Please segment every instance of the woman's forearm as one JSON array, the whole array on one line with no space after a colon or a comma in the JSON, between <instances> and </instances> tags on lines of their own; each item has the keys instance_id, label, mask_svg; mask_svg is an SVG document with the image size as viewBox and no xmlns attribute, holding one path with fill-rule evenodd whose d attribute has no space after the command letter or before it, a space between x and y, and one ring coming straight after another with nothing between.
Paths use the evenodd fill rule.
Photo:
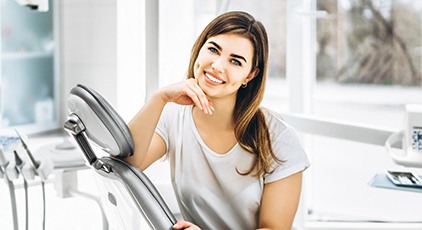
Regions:
<instances>
[{"instance_id":1,"label":"woman's forearm","mask_svg":"<svg viewBox=\"0 0 422 230\"><path fill-rule=\"evenodd\" d=\"M134 151L134 155L126 160L132 164L136 166L140 167L143 162L144 161L154 133L159 119L162 111L166 103L162 98L160 93L158 92L152 95L147 101L145 105L141 108L128 124L135 146Z\"/></svg>"},{"instance_id":2,"label":"woman's forearm","mask_svg":"<svg viewBox=\"0 0 422 230\"><path fill-rule=\"evenodd\" d=\"M203 112L210 114L215 110L202 90L199 86L196 79L188 79L162 88L153 94L143 107L128 124L130 130L135 144L134 156L127 159L128 162L140 168L148 165L154 160L158 159L160 154L164 154L164 147L162 142L153 142L157 146L150 146L156 127L162 111L167 102L172 102L182 105L197 105ZM144 162L146 158L151 162Z\"/></svg>"}]
</instances>

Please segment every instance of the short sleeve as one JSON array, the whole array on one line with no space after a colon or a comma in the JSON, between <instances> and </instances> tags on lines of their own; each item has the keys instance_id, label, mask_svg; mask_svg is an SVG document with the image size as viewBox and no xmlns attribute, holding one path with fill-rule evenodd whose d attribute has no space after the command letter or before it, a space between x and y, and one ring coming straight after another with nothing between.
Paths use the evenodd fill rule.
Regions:
<instances>
[{"instance_id":1,"label":"short sleeve","mask_svg":"<svg viewBox=\"0 0 422 230\"><path fill-rule=\"evenodd\" d=\"M277 164L274 160L274 166L272 172L264 176L264 183L268 183L273 182L280 179L285 178L298 172L306 170L310 165L309 160L298 135L295 129L287 124L283 121L278 118L274 118L269 124L272 135L272 143L275 154L282 162Z\"/></svg>"},{"instance_id":2,"label":"short sleeve","mask_svg":"<svg viewBox=\"0 0 422 230\"><path fill-rule=\"evenodd\" d=\"M178 120L176 118L175 120L175 115L179 113L176 112L177 108L177 105L173 103L167 103L162 112L156 128L155 131L158 135L162 138L166 145L166 151L167 153L170 145L170 138L169 140L171 130L174 126L174 122Z\"/></svg>"}]
</instances>

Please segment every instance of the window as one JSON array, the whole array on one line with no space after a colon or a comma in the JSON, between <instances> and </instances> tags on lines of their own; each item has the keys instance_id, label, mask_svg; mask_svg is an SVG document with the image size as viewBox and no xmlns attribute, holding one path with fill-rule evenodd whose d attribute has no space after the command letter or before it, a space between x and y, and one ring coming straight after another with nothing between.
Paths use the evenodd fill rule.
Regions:
<instances>
[{"instance_id":1,"label":"window","mask_svg":"<svg viewBox=\"0 0 422 230\"><path fill-rule=\"evenodd\" d=\"M316 76L318 84L316 92L315 113L325 116L339 118L380 125L395 128L402 128L402 119L403 105L409 103L420 103L422 80L422 22L420 16L422 12L422 3L418 1L394 0L374 0L368 1L356 0L340 1L318 0L316 6L318 11L327 11L327 16L316 20ZM335 111L331 111L329 107L336 107ZM383 111L383 116L378 115L379 111ZM336 93L335 97L329 95Z\"/></svg>"},{"instance_id":2,"label":"window","mask_svg":"<svg viewBox=\"0 0 422 230\"><path fill-rule=\"evenodd\" d=\"M53 8L50 2L49 11L45 12L36 11L20 5L14 0L1 1L1 55L0 102L0 126L3 132L19 127L24 129L25 134L34 132L45 131L49 129L58 127L58 95L56 91L58 85L56 70L56 58L55 33L53 19Z\"/></svg>"},{"instance_id":3,"label":"window","mask_svg":"<svg viewBox=\"0 0 422 230\"><path fill-rule=\"evenodd\" d=\"M315 72L316 82L313 87L312 114L332 119L390 128L396 130L403 129L404 104L421 103L422 92L421 88L422 66L421 68L422 24L421 18L422 4L418 1L394 0L317 0L315 5L317 12L326 12L325 17L315 17L315 51L311 54L315 59ZM420 218L414 211L421 212L420 207L415 204L422 202L421 197L416 194L378 189L368 186L368 183L374 175L389 169L410 171L418 169L407 168L394 164L383 146L376 146L331 138L313 137L312 146L313 167L310 185L313 191L308 200L312 203L309 207L310 219L320 221L331 221L403 223L408 224L420 222Z\"/></svg>"}]
</instances>

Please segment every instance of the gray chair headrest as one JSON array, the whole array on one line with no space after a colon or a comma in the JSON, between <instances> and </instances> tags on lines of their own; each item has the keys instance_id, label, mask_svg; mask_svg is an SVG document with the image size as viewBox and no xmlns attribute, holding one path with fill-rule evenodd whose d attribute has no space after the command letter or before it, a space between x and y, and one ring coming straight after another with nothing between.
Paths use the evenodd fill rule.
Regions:
<instances>
[{"instance_id":1,"label":"gray chair headrest","mask_svg":"<svg viewBox=\"0 0 422 230\"><path fill-rule=\"evenodd\" d=\"M92 89L80 84L79 84L71 90L67 105L69 112L77 115L83 122L86 128L86 133L88 137L94 144L98 146L106 152L115 157L124 158L131 156L133 153L134 145L132 137L126 124L105 98L100 94Z\"/></svg>"}]
</instances>

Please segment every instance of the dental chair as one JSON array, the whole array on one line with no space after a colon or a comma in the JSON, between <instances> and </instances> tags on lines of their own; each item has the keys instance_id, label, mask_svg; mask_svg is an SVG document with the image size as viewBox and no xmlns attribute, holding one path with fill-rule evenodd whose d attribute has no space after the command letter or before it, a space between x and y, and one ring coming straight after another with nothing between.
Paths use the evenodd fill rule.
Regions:
<instances>
[{"instance_id":1,"label":"dental chair","mask_svg":"<svg viewBox=\"0 0 422 230\"><path fill-rule=\"evenodd\" d=\"M71 90L67 103L69 113L68 118L64 125L65 130L74 138L81 149L87 165L98 175L98 185L103 208L111 229L141 229L143 219L151 229L171 229L176 222L175 217L153 184L141 170L128 163L123 159L132 155L134 147L132 137L126 124L102 95L87 87L79 84Z\"/></svg>"}]
</instances>

